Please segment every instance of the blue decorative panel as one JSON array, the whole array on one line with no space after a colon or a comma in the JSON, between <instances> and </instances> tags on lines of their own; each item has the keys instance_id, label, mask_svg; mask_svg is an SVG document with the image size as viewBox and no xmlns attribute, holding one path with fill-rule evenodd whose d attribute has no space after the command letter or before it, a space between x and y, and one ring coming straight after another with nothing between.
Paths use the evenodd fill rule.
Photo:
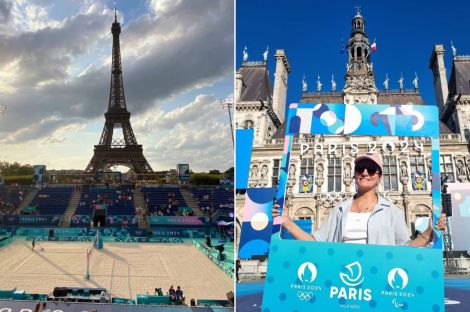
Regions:
<instances>
[{"instance_id":1,"label":"blue decorative panel","mask_svg":"<svg viewBox=\"0 0 470 312\"><path fill-rule=\"evenodd\" d=\"M248 187L248 181L250 165L252 146L254 133L254 129L237 129L236 132L236 189L244 189Z\"/></svg>"},{"instance_id":2,"label":"blue decorative panel","mask_svg":"<svg viewBox=\"0 0 470 312\"><path fill-rule=\"evenodd\" d=\"M238 256L243 259L249 259L254 256L267 255L272 232L272 221L271 210L273 203L273 199L275 195L276 191L274 188L256 188L254 189L247 189L243 214L242 232L241 233L239 251Z\"/></svg>"}]
</instances>

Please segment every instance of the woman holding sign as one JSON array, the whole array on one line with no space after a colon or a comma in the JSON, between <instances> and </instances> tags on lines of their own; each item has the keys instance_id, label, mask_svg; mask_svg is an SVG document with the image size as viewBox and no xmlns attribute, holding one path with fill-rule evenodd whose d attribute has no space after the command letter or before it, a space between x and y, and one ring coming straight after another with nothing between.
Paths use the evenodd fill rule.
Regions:
<instances>
[{"instance_id":1,"label":"woman holding sign","mask_svg":"<svg viewBox=\"0 0 470 312\"><path fill-rule=\"evenodd\" d=\"M297 240L312 240L330 242L340 242L362 244L395 245L405 245L419 247L424 247L432 241L433 231L432 224L414 240L410 240L403 211L377 194L376 189L382 177L382 162L377 155L371 153L358 157L355 161L354 175L357 191L354 197L343 202L333 209L317 231L312 236L305 232L289 218L287 208L282 215L282 226ZM436 226L436 230L446 230L445 214L441 214ZM273 217L280 216L279 205L275 204L272 210Z\"/></svg>"}]
</instances>

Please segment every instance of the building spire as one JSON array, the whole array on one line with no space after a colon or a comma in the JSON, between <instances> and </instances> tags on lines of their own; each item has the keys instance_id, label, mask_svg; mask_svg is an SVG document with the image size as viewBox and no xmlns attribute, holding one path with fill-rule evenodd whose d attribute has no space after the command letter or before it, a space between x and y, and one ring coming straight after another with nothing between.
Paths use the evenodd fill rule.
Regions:
<instances>
[{"instance_id":1,"label":"building spire","mask_svg":"<svg viewBox=\"0 0 470 312\"><path fill-rule=\"evenodd\" d=\"M371 44L369 40L365 31L365 21L363 17L359 14L353 17L352 24L352 29L350 38L348 42L349 58L349 64L354 66L351 66L351 70L356 71L362 71L367 69L370 62Z\"/></svg>"},{"instance_id":2,"label":"building spire","mask_svg":"<svg viewBox=\"0 0 470 312\"><path fill-rule=\"evenodd\" d=\"M113 36L112 57L111 84L109 102L109 109L121 109L126 110L126 102L124 92L123 80L122 73L121 54L120 49L120 37L121 29L120 24L117 22L116 11L115 9L115 21L112 25L111 30Z\"/></svg>"},{"instance_id":3,"label":"building spire","mask_svg":"<svg viewBox=\"0 0 470 312\"><path fill-rule=\"evenodd\" d=\"M361 6L360 5L356 5L355 7L356 11L356 16L361 16Z\"/></svg>"},{"instance_id":4,"label":"building spire","mask_svg":"<svg viewBox=\"0 0 470 312\"><path fill-rule=\"evenodd\" d=\"M348 54L348 63L346 67L347 69L345 78L346 82L343 91L345 104L352 103L376 103L378 91L375 85L375 78L371 61L371 55L372 47L365 30L365 19L360 13L360 7L356 6L356 14L351 21L352 27L351 34L347 44Z\"/></svg>"},{"instance_id":5,"label":"building spire","mask_svg":"<svg viewBox=\"0 0 470 312\"><path fill-rule=\"evenodd\" d=\"M117 9L114 9L114 14L115 12L114 16L115 14L115 23L117 23Z\"/></svg>"}]
</instances>

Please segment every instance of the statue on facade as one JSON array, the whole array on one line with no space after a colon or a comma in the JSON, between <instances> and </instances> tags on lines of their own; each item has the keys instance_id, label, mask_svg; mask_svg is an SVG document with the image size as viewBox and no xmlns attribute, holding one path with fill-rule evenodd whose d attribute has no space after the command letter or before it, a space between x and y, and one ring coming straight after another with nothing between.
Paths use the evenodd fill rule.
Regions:
<instances>
[{"instance_id":1,"label":"statue on facade","mask_svg":"<svg viewBox=\"0 0 470 312\"><path fill-rule=\"evenodd\" d=\"M335 81L334 79L334 75L332 75L331 84L331 89L334 93L336 90L336 86L337 86Z\"/></svg>"},{"instance_id":2,"label":"statue on facade","mask_svg":"<svg viewBox=\"0 0 470 312\"><path fill-rule=\"evenodd\" d=\"M418 91L418 76L416 72L415 73L415 78L413 80L413 85L416 91L417 89Z\"/></svg>"},{"instance_id":3,"label":"statue on facade","mask_svg":"<svg viewBox=\"0 0 470 312\"><path fill-rule=\"evenodd\" d=\"M428 164L428 178L431 182L432 180L432 163L431 159L429 159Z\"/></svg>"},{"instance_id":4,"label":"statue on facade","mask_svg":"<svg viewBox=\"0 0 470 312\"><path fill-rule=\"evenodd\" d=\"M401 177L408 177L407 168L406 163L404 162L402 162L400 167L401 173Z\"/></svg>"},{"instance_id":5,"label":"statue on facade","mask_svg":"<svg viewBox=\"0 0 470 312\"><path fill-rule=\"evenodd\" d=\"M320 79L320 75L318 75L317 82L317 92L321 92L322 85Z\"/></svg>"},{"instance_id":6,"label":"statue on facade","mask_svg":"<svg viewBox=\"0 0 470 312\"><path fill-rule=\"evenodd\" d=\"M351 167L350 163L346 163L345 168L345 173L344 175L345 179L350 179L351 177Z\"/></svg>"},{"instance_id":7,"label":"statue on facade","mask_svg":"<svg viewBox=\"0 0 470 312\"><path fill-rule=\"evenodd\" d=\"M386 77L383 83L385 90L388 90L389 88L389 81L388 74L386 74Z\"/></svg>"},{"instance_id":8,"label":"statue on facade","mask_svg":"<svg viewBox=\"0 0 470 312\"><path fill-rule=\"evenodd\" d=\"M294 180L295 178L295 172L296 170L295 165L291 164L289 168L289 175L288 179L290 180Z\"/></svg>"},{"instance_id":9,"label":"statue on facade","mask_svg":"<svg viewBox=\"0 0 470 312\"><path fill-rule=\"evenodd\" d=\"M462 160L458 160L457 165L457 175L460 176L465 176L465 174L464 165Z\"/></svg>"},{"instance_id":10,"label":"statue on facade","mask_svg":"<svg viewBox=\"0 0 470 312\"><path fill-rule=\"evenodd\" d=\"M402 74L401 72L401 76L399 80L398 81L400 90L403 90L404 79Z\"/></svg>"},{"instance_id":11,"label":"statue on facade","mask_svg":"<svg viewBox=\"0 0 470 312\"><path fill-rule=\"evenodd\" d=\"M243 62L247 62L248 58L248 55L247 48L245 45L243 52Z\"/></svg>"},{"instance_id":12,"label":"statue on facade","mask_svg":"<svg viewBox=\"0 0 470 312\"><path fill-rule=\"evenodd\" d=\"M258 166L256 165L254 165L251 170L250 179L252 180L256 180L258 177Z\"/></svg>"},{"instance_id":13,"label":"statue on facade","mask_svg":"<svg viewBox=\"0 0 470 312\"><path fill-rule=\"evenodd\" d=\"M265 63L267 62L268 56L269 48L267 45L267 47L263 54L263 58Z\"/></svg>"},{"instance_id":14,"label":"statue on facade","mask_svg":"<svg viewBox=\"0 0 470 312\"><path fill-rule=\"evenodd\" d=\"M322 164L318 164L317 168L316 169L316 177L317 179L322 178L323 178L323 166Z\"/></svg>"},{"instance_id":15,"label":"statue on facade","mask_svg":"<svg viewBox=\"0 0 470 312\"><path fill-rule=\"evenodd\" d=\"M261 180L265 180L267 179L268 167L267 165L263 165L261 169L260 181Z\"/></svg>"},{"instance_id":16,"label":"statue on facade","mask_svg":"<svg viewBox=\"0 0 470 312\"><path fill-rule=\"evenodd\" d=\"M452 54L454 58L456 55L456 49L454 45L452 39L451 42L451 44Z\"/></svg>"},{"instance_id":17,"label":"statue on facade","mask_svg":"<svg viewBox=\"0 0 470 312\"><path fill-rule=\"evenodd\" d=\"M305 79L305 75L303 76L302 85L302 91L305 92L306 92L308 87L307 83Z\"/></svg>"}]
</instances>

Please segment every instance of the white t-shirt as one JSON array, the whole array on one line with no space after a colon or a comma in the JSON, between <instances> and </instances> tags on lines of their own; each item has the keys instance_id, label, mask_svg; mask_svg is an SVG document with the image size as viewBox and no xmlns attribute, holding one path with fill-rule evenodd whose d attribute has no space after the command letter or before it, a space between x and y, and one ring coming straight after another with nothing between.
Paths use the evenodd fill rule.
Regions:
<instances>
[{"instance_id":1,"label":"white t-shirt","mask_svg":"<svg viewBox=\"0 0 470 312\"><path fill-rule=\"evenodd\" d=\"M342 241L346 243L363 244L367 244L367 223L370 216L371 212L364 213L350 212L349 211L347 219L344 233Z\"/></svg>"}]
</instances>

